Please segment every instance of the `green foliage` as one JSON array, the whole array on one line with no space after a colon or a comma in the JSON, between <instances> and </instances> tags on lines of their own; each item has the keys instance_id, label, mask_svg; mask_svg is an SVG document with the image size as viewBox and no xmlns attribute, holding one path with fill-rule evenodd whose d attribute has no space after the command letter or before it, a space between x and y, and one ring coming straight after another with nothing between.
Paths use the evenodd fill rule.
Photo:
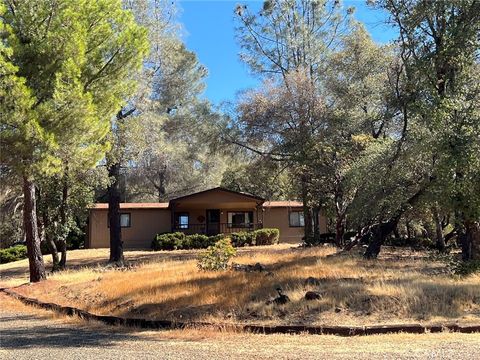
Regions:
<instances>
[{"instance_id":1,"label":"green foliage","mask_svg":"<svg viewBox=\"0 0 480 360\"><path fill-rule=\"evenodd\" d=\"M197 266L202 270L207 271L214 271L225 270L227 269L229 260L236 255L236 249L232 245L230 239L226 238L219 241L213 245L208 247L206 251L200 254Z\"/></svg>"},{"instance_id":2,"label":"green foliage","mask_svg":"<svg viewBox=\"0 0 480 360\"><path fill-rule=\"evenodd\" d=\"M409 247L417 249L433 249L435 246L434 242L431 239L422 237L417 237L409 239L405 237L395 238L397 237L391 237L386 240L385 245L393 246L398 247Z\"/></svg>"},{"instance_id":3,"label":"green foliage","mask_svg":"<svg viewBox=\"0 0 480 360\"><path fill-rule=\"evenodd\" d=\"M226 236L223 234L219 234L211 236L209 238L212 243L213 244L209 244L212 245L217 242L225 238Z\"/></svg>"},{"instance_id":4,"label":"green foliage","mask_svg":"<svg viewBox=\"0 0 480 360\"><path fill-rule=\"evenodd\" d=\"M76 227L75 226L68 234L66 238L66 245L68 250L73 250L80 249L84 248L86 235L80 228Z\"/></svg>"},{"instance_id":5,"label":"green foliage","mask_svg":"<svg viewBox=\"0 0 480 360\"><path fill-rule=\"evenodd\" d=\"M211 238L206 235L200 234L194 234L186 236L184 241L181 245L181 249L191 249L208 248L208 246L212 245L216 242L211 240Z\"/></svg>"},{"instance_id":6,"label":"green foliage","mask_svg":"<svg viewBox=\"0 0 480 360\"><path fill-rule=\"evenodd\" d=\"M0 264L8 263L11 262L23 259L27 257L27 247L24 245L16 245L14 246L0 250Z\"/></svg>"},{"instance_id":7,"label":"green foliage","mask_svg":"<svg viewBox=\"0 0 480 360\"><path fill-rule=\"evenodd\" d=\"M118 111L125 97L136 88L131 76L138 70L147 51L145 31L136 24L131 14L123 10L120 0L80 1L63 0L58 2L18 2L9 7L2 19L2 26L8 29L8 35L3 38L0 62L8 61L2 69L7 69L8 75L0 86L1 111L3 115L6 109L14 109L15 116L2 117L2 161L20 173L27 173L31 176L40 173L47 174L60 171L62 162L67 160L79 167L92 167L102 158L107 147L106 136L109 129L110 117ZM1 96L7 89L9 94Z\"/></svg>"},{"instance_id":8,"label":"green foliage","mask_svg":"<svg viewBox=\"0 0 480 360\"><path fill-rule=\"evenodd\" d=\"M170 233L158 234L155 238L152 243L152 249L156 251L161 250L172 250L181 249L186 237L184 233L180 232Z\"/></svg>"},{"instance_id":9,"label":"green foliage","mask_svg":"<svg viewBox=\"0 0 480 360\"><path fill-rule=\"evenodd\" d=\"M255 239L255 245L259 246L262 245L271 245L278 244L279 240L280 233L278 229L274 228L265 228L263 229L259 229L253 232Z\"/></svg>"},{"instance_id":10,"label":"green foliage","mask_svg":"<svg viewBox=\"0 0 480 360\"><path fill-rule=\"evenodd\" d=\"M155 238L152 243L152 249L157 251L160 250L178 250L201 249L205 249L214 244L225 237L222 234L211 236L200 234L185 235L184 233L180 232L176 232L174 233L170 233L158 234Z\"/></svg>"},{"instance_id":11,"label":"green foliage","mask_svg":"<svg viewBox=\"0 0 480 360\"><path fill-rule=\"evenodd\" d=\"M151 245L153 250L176 250L205 249L224 239L229 239L233 246L237 247L261 245L271 245L279 243L279 230L272 228L267 228L263 229L259 229L251 232L238 232L227 235L221 234L210 236L199 234L186 235L181 232L157 234Z\"/></svg>"},{"instance_id":12,"label":"green foliage","mask_svg":"<svg viewBox=\"0 0 480 360\"><path fill-rule=\"evenodd\" d=\"M453 273L460 276L468 276L472 274L479 273L480 273L480 260L472 260L470 261L461 261L463 262L458 261L451 263L451 268Z\"/></svg>"},{"instance_id":13,"label":"green foliage","mask_svg":"<svg viewBox=\"0 0 480 360\"><path fill-rule=\"evenodd\" d=\"M295 183L291 183L291 175L288 168L286 168L277 162L269 161L262 157L256 157L252 158L246 157L240 164L233 162L229 165L227 169L223 172L221 186L231 190L253 194L262 197L266 199L289 200L296 197L296 190ZM240 158L236 153L234 159Z\"/></svg>"},{"instance_id":14,"label":"green foliage","mask_svg":"<svg viewBox=\"0 0 480 360\"><path fill-rule=\"evenodd\" d=\"M231 233L229 236L232 242L233 246L238 247L250 246L269 245L277 244L279 240L279 230L274 228L263 228L265 229L260 229L250 232L241 232Z\"/></svg>"},{"instance_id":15,"label":"green foliage","mask_svg":"<svg viewBox=\"0 0 480 360\"><path fill-rule=\"evenodd\" d=\"M229 237L231 240L232 245L235 247L254 246L255 244L255 237L254 232L251 232L244 231L240 232L230 233Z\"/></svg>"}]
</instances>

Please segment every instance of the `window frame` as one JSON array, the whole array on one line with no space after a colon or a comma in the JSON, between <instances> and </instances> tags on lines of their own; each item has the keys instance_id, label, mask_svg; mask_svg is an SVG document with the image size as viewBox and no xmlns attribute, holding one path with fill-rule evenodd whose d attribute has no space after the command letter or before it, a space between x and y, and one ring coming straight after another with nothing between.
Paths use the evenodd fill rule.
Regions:
<instances>
[{"instance_id":1,"label":"window frame","mask_svg":"<svg viewBox=\"0 0 480 360\"><path fill-rule=\"evenodd\" d=\"M175 212L174 215L174 223L175 229L184 230L186 230L190 228L190 217L188 212ZM183 217L181 216L186 216L187 220L187 224L181 224L180 221L180 217Z\"/></svg>"},{"instance_id":2,"label":"window frame","mask_svg":"<svg viewBox=\"0 0 480 360\"><path fill-rule=\"evenodd\" d=\"M120 228L130 228L132 223L131 217L132 219L131 212L121 212L119 213L120 219ZM128 226L122 226L122 222L121 219L122 215L128 215ZM109 220L108 213L107 214L107 228L110 228Z\"/></svg>"},{"instance_id":3,"label":"window frame","mask_svg":"<svg viewBox=\"0 0 480 360\"><path fill-rule=\"evenodd\" d=\"M254 227L254 211L250 211L238 210L236 211L227 211L227 227L230 228L236 228L249 229ZM250 218L250 213L252 222L245 223L239 224L235 224L232 222L234 221L230 222L229 221L230 214L234 214L239 213L248 214L248 221ZM233 221L233 217L232 215L232 219Z\"/></svg>"},{"instance_id":4,"label":"window frame","mask_svg":"<svg viewBox=\"0 0 480 360\"><path fill-rule=\"evenodd\" d=\"M288 215L288 217L289 227L294 228L301 228L305 227L305 221L304 217L303 210L289 210ZM301 214L303 218L303 225L301 225L300 216L299 214L298 221L299 225L292 225L291 218L291 214L294 213Z\"/></svg>"}]
</instances>

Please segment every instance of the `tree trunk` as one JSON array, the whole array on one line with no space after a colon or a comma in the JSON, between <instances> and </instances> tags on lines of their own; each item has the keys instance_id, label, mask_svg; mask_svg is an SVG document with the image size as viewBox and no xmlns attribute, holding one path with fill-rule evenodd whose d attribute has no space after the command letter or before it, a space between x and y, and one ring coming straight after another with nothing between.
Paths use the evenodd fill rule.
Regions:
<instances>
[{"instance_id":1,"label":"tree trunk","mask_svg":"<svg viewBox=\"0 0 480 360\"><path fill-rule=\"evenodd\" d=\"M302 195L303 208L304 218L304 233L305 243L311 244L313 239L313 233L312 220L311 209L308 205L308 194L307 177L304 173L301 177Z\"/></svg>"},{"instance_id":2,"label":"tree trunk","mask_svg":"<svg viewBox=\"0 0 480 360\"><path fill-rule=\"evenodd\" d=\"M341 213L337 212L336 217L336 228L335 226L336 231L335 242L337 247L341 247L343 244L343 239L345 231L345 215Z\"/></svg>"},{"instance_id":3,"label":"tree trunk","mask_svg":"<svg viewBox=\"0 0 480 360\"><path fill-rule=\"evenodd\" d=\"M67 162L63 178L62 199L60 210L60 219L63 225L67 224L68 220L67 216L68 206L69 187L68 184L68 164ZM62 234L61 238L57 239L57 245L58 249L61 253L61 259L59 263L59 268L63 270L66 268L67 251L66 240L66 236L69 234Z\"/></svg>"},{"instance_id":4,"label":"tree trunk","mask_svg":"<svg viewBox=\"0 0 480 360\"><path fill-rule=\"evenodd\" d=\"M320 239L320 227L319 220L320 208L319 206L315 206L312 210L313 214L313 236L316 241L319 241Z\"/></svg>"},{"instance_id":5,"label":"tree trunk","mask_svg":"<svg viewBox=\"0 0 480 360\"><path fill-rule=\"evenodd\" d=\"M37 223L35 188L34 182L25 175L23 176L23 193L24 197L23 214L23 219L26 243L29 262L30 282L37 282L46 279L45 268L41 251Z\"/></svg>"},{"instance_id":6,"label":"tree trunk","mask_svg":"<svg viewBox=\"0 0 480 360\"><path fill-rule=\"evenodd\" d=\"M120 205L121 197L119 185L120 171L120 164L116 162L111 164L108 169L111 182L108 188L108 200L109 206L108 211L108 215L110 238L110 257L109 262L118 266L124 266L123 243L121 234L120 211Z\"/></svg>"},{"instance_id":7,"label":"tree trunk","mask_svg":"<svg viewBox=\"0 0 480 360\"><path fill-rule=\"evenodd\" d=\"M393 232L396 239L400 239L400 234L398 228L398 223L397 225L394 229Z\"/></svg>"},{"instance_id":8,"label":"tree trunk","mask_svg":"<svg viewBox=\"0 0 480 360\"><path fill-rule=\"evenodd\" d=\"M406 220L405 225L406 223L407 238L409 242L410 242L412 238L412 234L410 222L409 220Z\"/></svg>"},{"instance_id":9,"label":"tree trunk","mask_svg":"<svg viewBox=\"0 0 480 360\"><path fill-rule=\"evenodd\" d=\"M61 258L59 262L59 268L60 270L64 270L66 267L67 252L66 239L64 238L57 240L56 247L57 245L57 249L61 254Z\"/></svg>"},{"instance_id":10,"label":"tree trunk","mask_svg":"<svg viewBox=\"0 0 480 360\"><path fill-rule=\"evenodd\" d=\"M461 237L462 241L462 259L465 261L476 260L480 260L480 222L468 220L464 222L465 230Z\"/></svg>"},{"instance_id":11,"label":"tree trunk","mask_svg":"<svg viewBox=\"0 0 480 360\"><path fill-rule=\"evenodd\" d=\"M44 238L48 248L52 256L52 272L59 270L60 264L59 266L60 261L58 253L58 250L54 240L51 235L49 230L50 224L49 216L47 208L45 207L42 214L44 229L45 227L45 234Z\"/></svg>"},{"instance_id":12,"label":"tree trunk","mask_svg":"<svg viewBox=\"0 0 480 360\"><path fill-rule=\"evenodd\" d=\"M400 216L396 216L398 217L393 218L386 222L373 225L369 232L370 232L370 241L368 246L364 254L364 258L371 259L377 258L383 244L388 236L396 227L399 221Z\"/></svg>"},{"instance_id":13,"label":"tree trunk","mask_svg":"<svg viewBox=\"0 0 480 360\"><path fill-rule=\"evenodd\" d=\"M444 239L442 223L436 206L435 205L432 209L434 223L435 223L436 242L436 246L439 251L444 252L446 248L445 239Z\"/></svg>"}]
</instances>

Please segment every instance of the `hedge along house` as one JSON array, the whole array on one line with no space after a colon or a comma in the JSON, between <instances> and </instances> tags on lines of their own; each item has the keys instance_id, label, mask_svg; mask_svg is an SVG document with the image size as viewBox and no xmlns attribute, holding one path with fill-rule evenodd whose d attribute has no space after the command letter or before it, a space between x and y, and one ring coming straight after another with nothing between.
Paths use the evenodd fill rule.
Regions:
<instances>
[{"instance_id":1,"label":"hedge along house","mask_svg":"<svg viewBox=\"0 0 480 360\"><path fill-rule=\"evenodd\" d=\"M218 187L208 190L173 199L166 203L120 203L121 216L122 238L125 248L150 248L152 241L156 234L179 231L189 234L195 233L208 235L225 234L242 231L251 231L261 228L278 228L280 232L280 242L295 243L301 243L304 230L304 223L302 203L295 201L267 201L257 196L233 191ZM100 203L90 208L88 227L88 237L86 243L87 248L109 248L108 209L108 204ZM318 220L319 228L321 233L326 233L326 218L320 213Z\"/></svg>"}]
</instances>

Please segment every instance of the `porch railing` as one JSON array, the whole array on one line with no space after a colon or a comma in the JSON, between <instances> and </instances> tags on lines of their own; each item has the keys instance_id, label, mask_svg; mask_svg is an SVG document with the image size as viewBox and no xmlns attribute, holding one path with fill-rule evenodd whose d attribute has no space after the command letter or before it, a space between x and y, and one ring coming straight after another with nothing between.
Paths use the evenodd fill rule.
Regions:
<instances>
[{"instance_id":1,"label":"porch railing","mask_svg":"<svg viewBox=\"0 0 480 360\"><path fill-rule=\"evenodd\" d=\"M231 223L218 223L208 224L204 223L200 224L176 225L172 226L172 231L177 232L182 232L186 234L204 234L208 235L225 234L244 231L248 232L263 228L262 224L258 223L235 224Z\"/></svg>"}]
</instances>

